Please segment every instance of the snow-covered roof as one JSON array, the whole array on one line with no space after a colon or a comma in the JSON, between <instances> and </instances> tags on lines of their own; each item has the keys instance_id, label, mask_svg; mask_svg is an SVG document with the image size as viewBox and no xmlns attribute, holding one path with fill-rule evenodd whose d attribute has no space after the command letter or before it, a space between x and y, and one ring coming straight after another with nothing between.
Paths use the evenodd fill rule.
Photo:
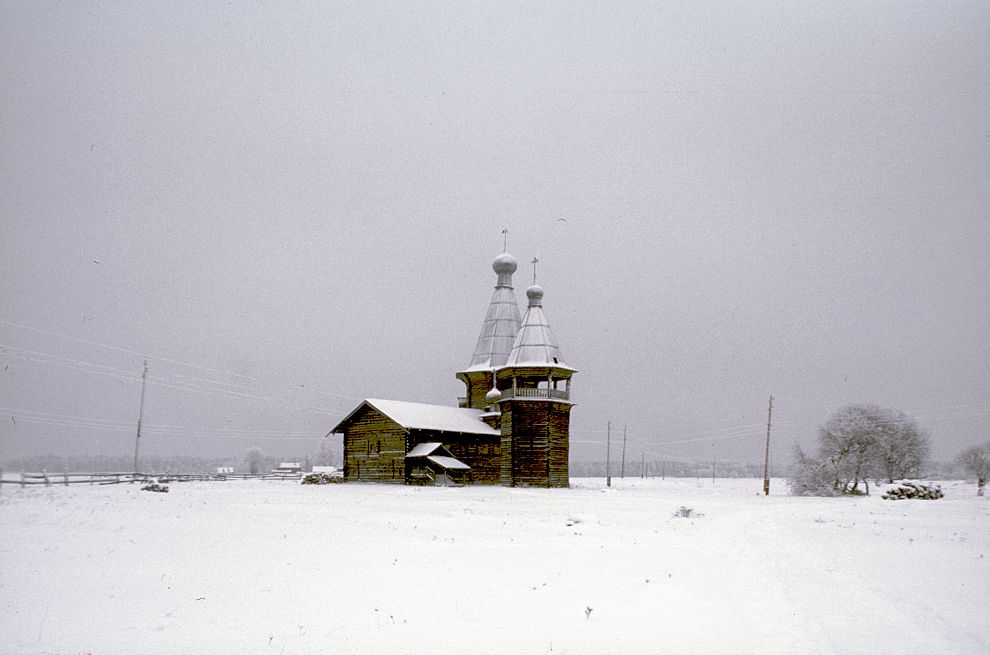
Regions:
<instances>
[{"instance_id":1,"label":"snow-covered roof","mask_svg":"<svg viewBox=\"0 0 990 655\"><path fill-rule=\"evenodd\" d=\"M542 307L543 289L535 285L526 290L529 301L527 310L509 356L506 361L505 366L546 365L570 368L564 362L557 342Z\"/></svg>"},{"instance_id":2,"label":"snow-covered roof","mask_svg":"<svg viewBox=\"0 0 990 655\"><path fill-rule=\"evenodd\" d=\"M494 436L501 433L479 419L484 414L482 410L382 399L366 399L333 428L332 432L339 432L361 408L367 405L377 410L405 429L418 429Z\"/></svg>"},{"instance_id":3,"label":"snow-covered roof","mask_svg":"<svg viewBox=\"0 0 990 655\"><path fill-rule=\"evenodd\" d=\"M429 456L427 459L448 470L470 470L471 467L465 463L452 457L442 456Z\"/></svg>"},{"instance_id":4,"label":"snow-covered roof","mask_svg":"<svg viewBox=\"0 0 990 655\"><path fill-rule=\"evenodd\" d=\"M498 280L487 311L473 355L467 371L487 370L501 366L506 362L520 326L520 315L517 300L512 286L511 275L516 269L515 259L506 253L497 258L493 267L498 275Z\"/></svg>"},{"instance_id":5,"label":"snow-covered roof","mask_svg":"<svg viewBox=\"0 0 990 655\"><path fill-rule=\"evenodd\" d=\"M433 442L419 443L411 449L406 455L406 457L424 457L429 455L438 449L443 447L441 443Z\"/></svg>"}]
</instances>

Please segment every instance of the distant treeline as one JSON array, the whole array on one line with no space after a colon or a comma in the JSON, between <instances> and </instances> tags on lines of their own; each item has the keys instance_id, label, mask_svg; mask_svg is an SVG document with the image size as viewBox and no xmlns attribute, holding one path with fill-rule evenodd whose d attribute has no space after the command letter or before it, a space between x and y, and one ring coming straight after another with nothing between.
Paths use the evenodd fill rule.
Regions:
<instances>
[{"instance_id":1,"label":"distant treeline","mask_svg":"<svg viewBox=\"0 0 990 655\"><path fill-rule=\"evenodd\" d=\"M700 478L711 478L713 474L713 461L689 461L645 461L645 477ZM715 461L714 466L714 476L721 478L763 478L763 464L726 461ZM924 467L922 478L942 480L951 479L966 479L966 474L955 462L932 462ZM606 462L572 462L570 464L570 477L606 477ZM625 477L641 478L643 465L641 461L627 462L625 466ZM789 464L771 464L770 476L776 478L788 477L790 472ZM620 477L620 464L612 461L611 468L612 477Z\"/></svg>"},{"instance_id":2,"label":"distant treeline","mask_svg":"<svg viewBox=\"0 0 990 655\"><path fill-rule=\"evenodd\" d=\"M64 456L51 454L4 460L0 467L8 472L39 472L43 470L51 472L129 472L133 467L133 457L121 456ZM233 467L236 473L249 473L249 467L244 457L208 458L189 456L172 456L162 457L149 456L140 458L138 473L213 474L220 467ZM699 478L712 477L712 461L646 461L646 477ZM763 464L725 461L715 463L715 476L723 478L763 478ZM932 462L926 466L921 477L925 479L966 479L966 474L955 462ZM277 457L262 455L258 472L268 472L283 462L298 462L307 471L312 465L321 463L318 458L303 456ZM606 477L606 462L590 462L570 461L570 477ZM627 462L625 466L625 477L641 478L642 461ZM789 465L771 465L771 477L788 477ZM611 473L613 477L620 477L620 463L612 462Z\"/></svg>"},{"instance_id":3,"label":"distant treeline","mask_svg":"<svg viewBox=\"0 0 990 655\"><path fill-rule=\"evenodd\" d=\"M686 477L711 478L713 474L713 461L689 461L680 460L676 461L640 461L626 462L624 476L635 478L644 476L660 478L665 477L682 478ZM724 461L714 463L714 473L716 477L727 478L763 478L763 464ZM606 477L606 462L572 462L570 464L570 477ZM787 473L786 467L773 465L770 472L772 477L784 477ZM619 477L621 473L621 463L611 462L611 477Z\"/></svg>"}]
</instances>

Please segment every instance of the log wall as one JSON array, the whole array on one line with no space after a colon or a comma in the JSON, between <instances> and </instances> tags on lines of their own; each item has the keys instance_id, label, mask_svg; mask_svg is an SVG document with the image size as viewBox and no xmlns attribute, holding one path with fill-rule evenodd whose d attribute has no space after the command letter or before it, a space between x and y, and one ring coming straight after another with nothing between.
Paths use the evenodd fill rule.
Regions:
<instances>
[{"instance_id":1,"label":"log wall","mask_svg":"<svg viewBox=\"0 0 990 655\"><path fill-rule=\"evenodd\" d=\"M508 400L501 403L502 411L502 423L500 479L501 484L511 486L564 487L569 485L568 461L570 404L543 401Z\"/></svg>"},{"instance_id":2,"label":"log wall","mask_svg":"<svg viewBox=\"0 0 990 655\"><path fill-rule=\"evenodd\" d=\"M486 396L492 387L492 375L490 371L461 372L457 376L465 385L466 408L484 409L488 404Z\"/></svg>"},{"instance_id":3,"label":"log wall","mask_svg":"<svg viewBox=\"0 0 990 655\"><path fill-rule=\"evenodd\" d=\"M370 407L365 407L351 421L344 436L344 478L349 481L364 481L391 482L401 484L405 482L405 454L407 450L407 442L405 430L382 414Z\"/></svg>"},{"instance_id":4,"label":"log wall","mask_svg":"<svg viewBox=\"0 0 990 655\"><path fill-rule=\"evenodd\" d=\"M500 482L499 470L501 457L500 440L498 435L488 436L456 433L458 434L421 430L413 430L410 435L410 449L419 443L440 442L457 459L472 467L465 481L476 484L496 484Z\"/></svg>"}]
</instances>

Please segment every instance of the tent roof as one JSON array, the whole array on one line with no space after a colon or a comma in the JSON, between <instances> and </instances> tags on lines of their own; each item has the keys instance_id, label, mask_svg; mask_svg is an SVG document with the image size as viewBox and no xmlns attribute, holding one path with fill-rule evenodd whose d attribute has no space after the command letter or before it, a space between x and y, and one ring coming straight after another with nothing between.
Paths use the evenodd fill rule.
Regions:
<instances>
[{"instance_id":1,"label":"tent roof","mask_svg":"<svg viewBox=\"0 0 990 655\"><path fill-rule=\"evenodd\" d=\"M515 259L504 253L497 258L493 267L498 274L498 281L490 302L471 361L465 372L491 369L504 365L508 357L520 326L520 316L518 304L512 285L511 275L516 269Z\"/></svg>"},{"instance_id":2,"label":"tent roof","mask_svg":"<svg viewBox=\"0 0 990 655\"><path fill-rule=\"evenodd\" d=\"M564 368L570 368L564 362L556 339L543 310L542 304L543 290L535 285L526 290L529 304L505 365L509 367L549 365Z\"/></svg>"}]
</instances>

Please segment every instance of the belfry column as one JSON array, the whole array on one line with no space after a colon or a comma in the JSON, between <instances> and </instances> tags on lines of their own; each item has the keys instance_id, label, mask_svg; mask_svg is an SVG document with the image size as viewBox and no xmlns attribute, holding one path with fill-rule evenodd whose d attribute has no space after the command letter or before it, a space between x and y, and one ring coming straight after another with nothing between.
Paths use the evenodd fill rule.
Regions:
<instances>
[{"instance_id":1,"label":"belfry column","mask_svg":"<svg viewBox=\"0 0 990 655\"><path fill-rule=\"evenodd\" d=\"M503 390L499 404L501 412L501 484L510 486L569 487L569 417L571 409L570 380L576 371L565 363L542 306L543 289L535 284L527 290L528 307L506 363L495 371L498 388ZM565 381L564 389L557 383Z\"/></svg>"}]
</instances>

